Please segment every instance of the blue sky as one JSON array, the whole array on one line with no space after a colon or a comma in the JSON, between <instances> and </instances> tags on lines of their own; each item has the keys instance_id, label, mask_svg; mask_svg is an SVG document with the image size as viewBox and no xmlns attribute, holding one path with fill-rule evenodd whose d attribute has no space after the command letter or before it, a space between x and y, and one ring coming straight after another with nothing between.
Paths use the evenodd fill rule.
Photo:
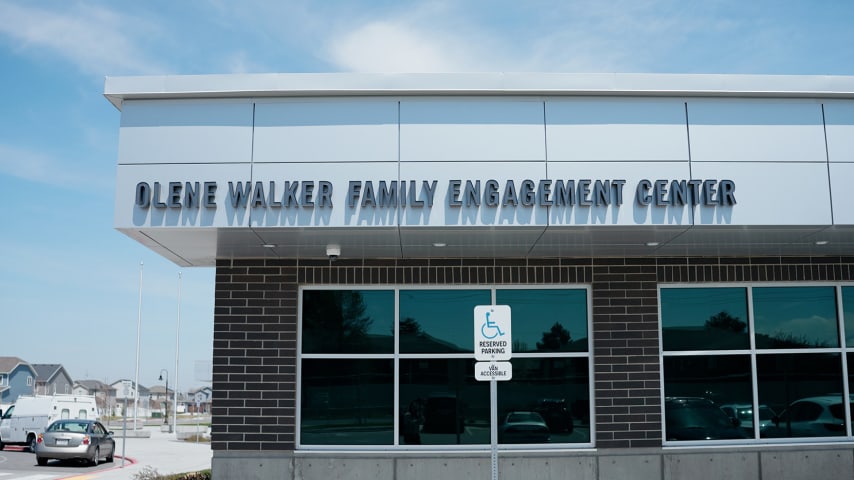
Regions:
<instances>
[{"instance_id":1,"label":"blue sky","mask_svg":"<svg viewBox=\"0 0 854 480\"><path fill-rule=\"evenodd\" d=\"M62 363L74 379L116 380L135 376L140 261L144 263L139 383L153 387L162 368L168 369L174 387L178 273L182 272L180 387L203 385L195 363L211 361L214 271L210 268L180 269L112 229L119 112L102 97L104 77L123 75L293 72L445 72L490 71L708 73L854 75L854 1L727 1L643 0L611 1L480 0L464 1L223 1L0 1L0 197L4 210L0 241L0 356L18 356L32 363Z\"/></svg>"}]
</instances>

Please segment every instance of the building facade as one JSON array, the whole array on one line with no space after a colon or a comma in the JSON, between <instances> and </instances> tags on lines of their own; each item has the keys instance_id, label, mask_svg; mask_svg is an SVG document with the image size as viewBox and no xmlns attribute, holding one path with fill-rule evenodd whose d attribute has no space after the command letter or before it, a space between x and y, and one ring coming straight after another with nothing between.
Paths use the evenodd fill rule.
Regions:
<instances>
[{"instance_id":1,"label":"building facade","mask_svg":"<svg viewBox=\"0 0 854 480\"><path fill-rule=\"evenodd\" d=\"M107 78L105 95L121 112L115 227L181 266L216 267L212 421L213 472L217 478L460 478L490 473L492 440L497 440L498 470L503 478L662 478L806 478L854 474L854 456L848 361L854 354L854 189L854 78L703 75L315 75L286 74ZM491 385L475 377L475 339L489 324L474 316L475 306L509 305L513 341L486 345L511 351L512 379Z\"/></svg>"}]
</instances>

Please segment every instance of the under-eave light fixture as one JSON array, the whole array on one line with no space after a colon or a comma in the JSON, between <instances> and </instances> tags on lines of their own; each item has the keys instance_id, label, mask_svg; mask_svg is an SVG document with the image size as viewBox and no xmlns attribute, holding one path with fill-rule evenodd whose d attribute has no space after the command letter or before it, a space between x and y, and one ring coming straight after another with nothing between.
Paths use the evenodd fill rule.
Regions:
<instances>
[{"instance_id":1,"label":"under-eave light fixture","mask_svg":"<svg viewBox=\"0 0 854 480\"><path fill-rule=\"evenodd\" d=\"M826 240L817 240L819 241L815 241L815 245L819 246L823 246L828 244L830 242Z\"/></svg>"},{"instance_id":2,"label":"under-eave light fixture","mask_svg":"<svg viewBox=\"0 0 854 480\"><path fill-rule=\"evenodd\" d=\"M656 247L660 245L660 242L654 241L649 241L651 242L646 242L645 245L649 247Z\"/></svg>"}]
</instances>

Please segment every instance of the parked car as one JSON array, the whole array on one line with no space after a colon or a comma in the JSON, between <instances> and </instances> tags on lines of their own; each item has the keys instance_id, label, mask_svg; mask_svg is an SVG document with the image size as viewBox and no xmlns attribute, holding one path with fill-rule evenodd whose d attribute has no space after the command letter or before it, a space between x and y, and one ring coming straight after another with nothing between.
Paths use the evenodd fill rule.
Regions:
<instances>
[{"instance_id":1,"label":"parked car","mask_svg":"<svg viewBox=\"0 0 854 480\"><path fill-rule=\"evenodd\" d=\"M766 437L817 437L846 435L845 420L845 407L842 395L825 395L800 399L791 403L787 409L774 419L774 426L767 429ZM848 404L854 419L854 410L851 403Z\"/></svg>"},{"instance_id":2,"label":"parked car","mask_svg":"<svg viewBox=\"0 0 854 480\"><path fill-rule=\"evenodd\" d=\"M113 432L107 431L101 423L93 420L58 420L49 425L44 433L38 435L35 452L38 465L43 466L51 459L78 459L86 461L93 465L97 465L102 457L108 462L113 462L115 450L115 441L112 436Z\"/></svg>"},{"instance_id":3,"label":"parked car","mask_svg":"<svg viewBox=\"0 0 854 480\"><path fill-rule=\"evenodd\" d=\"M574 428L572 415L567 407L566 399L541 399L533 411L540 414L544 419L550 431L554 433L565 432L572 433Z\"/></svg>"},{"instance_id":4,"label":"parked car","mask_svg":"<svg viewBox=\"0 0 854 480\"><path fill-rule=\"evenodd\" d=\"M726 404L719 407L732 419L736 419L740 422L740 426L744 429L752 432L753 428L753 404ZM776 414L773 410L766 405L760 405L758 410L759 426L760 430L764 430L765 428L774 424L773 420Z\"/></svg>"},{"instance_id":5,"label":"parked car","mask_svg":"<svg viewBox=\"0 0 854 480\"><path fill-rule=\"evenodd\" d=\"M504 422L500 427L498 435L498 439L500 443L546 443L550 440L550 432L545 420L539 413L526 411L515 411L509 413L505 418Z\"/></svg>"},{"instance_id":6,"label":"parked car","mask_svg":"<svg viewBox=\"0 0 854 480\"><path fill-rule=\"evenodd\" d=\"M704 398L694 397L667 397L665 401L665 419L666 439L687 441L695 440L740 439L749 438L743 429L739 428L740 422L727 416L721 408L713 402Z\"/></svg>"}]
</instances>

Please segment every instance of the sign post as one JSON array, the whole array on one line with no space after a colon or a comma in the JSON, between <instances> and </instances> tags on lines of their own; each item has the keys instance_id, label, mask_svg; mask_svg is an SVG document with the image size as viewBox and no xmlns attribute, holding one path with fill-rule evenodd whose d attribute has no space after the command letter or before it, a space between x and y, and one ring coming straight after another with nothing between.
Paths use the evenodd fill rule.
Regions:
<instances>
[{"instance_id":1,"label":"sign post","mask_svg":"<svg viewBox=\"0 0 854 480\"><path fill-rule=\"evenodd\" d=\"M127 418L128 398L132 395L133 383L129 380L123 380L117 393L116 398L119 399L124 399L123 416L122 454L122 463L121 467L124 467L126 455L125 454L127 439Z\"/></svg>"},{"instance_id":2,"label":"sign post","mask_svg":"<svg viewBox=\"0 0 854 480\"><path fill-rule=\"evenodd\" d=\"M497 401L497 381L506 381L512 379L512 365L509 361L512 355L511 320L511 308L507 305L483 305L474 307L474 349L476 362L475 367L475 376L478 381L490 381L491 443L491 464L492 480L498 480L498 465L497 438L498 434Z\"/></svg>"}]
</instances>

